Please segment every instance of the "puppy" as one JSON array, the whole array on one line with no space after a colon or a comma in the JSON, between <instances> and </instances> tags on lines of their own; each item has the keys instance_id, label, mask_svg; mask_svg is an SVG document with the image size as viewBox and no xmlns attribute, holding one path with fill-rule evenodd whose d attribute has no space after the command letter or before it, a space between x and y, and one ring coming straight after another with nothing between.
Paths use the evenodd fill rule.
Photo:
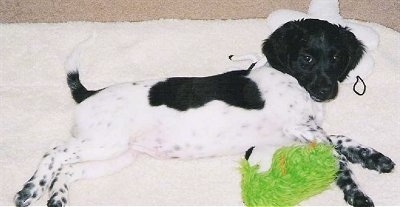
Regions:
<instances>
[{"instance_id":1,"label":"puppy","mask_svg":"<svg viewBox=\"0 0 400 207\"><path fill-rule=\"evenodd\" d=\"M67 81L75 101L79 104L76 111L74 130L71 139L64 144L54 148L44 155L37 170L15 197L15 205L25 207L48 191L50 196L47 206L63 206L67 204L69 184L80 179L97 177L116 172L135 161L135 154L145 153L156 158L181 159L195 159L243 153L252 146L282 146L297 142L308 143L313 141L335 145L340 161L340 170L337 183L344 192L346 201L352 205L373 205L372 200L362 192L351 177L351 172L347 165L347 160L384 173L389 172L395 167L391 159L371 148L363 146L344 136L329 135L321 128L322 116L322 102L333 99L338 91L337 86L355 66L362 56L363 46L348 29L318 20L306 20L288 22L272 34L263 44L263 51L273 68L265 66L246 70L238 70L207 77L178 77L156 80L119 84L99 90L88 90L80 82L78 69L79 57L82 47L78 47L67 60Z\"/></svg>"}]
</instances>

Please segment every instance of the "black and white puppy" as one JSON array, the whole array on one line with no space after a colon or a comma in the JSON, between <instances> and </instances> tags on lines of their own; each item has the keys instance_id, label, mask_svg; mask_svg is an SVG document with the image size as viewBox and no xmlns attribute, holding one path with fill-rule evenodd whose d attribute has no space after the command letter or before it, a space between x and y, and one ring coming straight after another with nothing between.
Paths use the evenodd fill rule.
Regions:
<instances>
[{"instance_id":1,"label":"black and white puppy","mask_svg":"<svg viewBox=\"0 0 400 207\"><path fill-rule=\"evenodd\" d=\"M352 205L373 205L372 201L360 190L351 177L346 160L356 163L361 163L364 167L382 172L390 172L395 164L387 157L371 148L363 146L344 136L327 135L321 127L322 115L322 102L336 97L338 81L342 81L361 58L364 46L347 29L318 20L301 20L287 23L272 34L264 43L263 50L273 68L264 66L250 70L240 70L207 77L178 77L165 79L119 84L95 91L88 90L80 83L78 69L80 46L75 50L67 61L66 67L68 72L67 78L74 100L79 103L76 111L74 131L70 140L65 144L54 148L44 155L37 170L32 177L16 195L14 203L18 206L27 206L34 200L39 199L47 190L50 195L48 206L63 206L67 204L68 191L70 183L79 179L97 177L118 171L134 162L136 153L146 153L156 158L191 159L237 154L243 153L252 146L283 146L297 141L305 143L313 141L335 145L341 157L340 172L338 176L338 184L344 192L346 201Z\"/></svg>"}]
</instances>

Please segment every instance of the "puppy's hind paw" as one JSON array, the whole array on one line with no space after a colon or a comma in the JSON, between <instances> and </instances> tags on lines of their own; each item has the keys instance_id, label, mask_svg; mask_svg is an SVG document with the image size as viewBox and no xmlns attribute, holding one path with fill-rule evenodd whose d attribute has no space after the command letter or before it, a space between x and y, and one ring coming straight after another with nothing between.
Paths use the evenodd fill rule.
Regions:
<instances>
[{"instance_id":1,"label":"puppy's hind paw","mask_svg":"<svg viewBox=\"0 0 400 207\"><path fill-rule=\"evenodd\" d=\"M35 187L33 183L28 183L26 184L25 184L23 189L16 194L14 200L16 206L18 207L22 207L29 206L31 203L32 199L37 197L37 194L34 189L35 189Z\"/></svg>"},{"instance_id":2,"label":"puppy's hind paw","mask_svg":"<svg viewBox=\"0 0 400 207\"><path fill-rule=\"evenodd\" d=\"M66 198L62 196L64 195L61 194L60 196L59 192L55 192L48 201L47 204L48 207L62 207L66 206L67 202Z\"/></svg>"},{"instance_id":3,"label":"puppy's hind paw","mask_svg":"<svg viewBox=\"0 0 400 207\"><path fill-rule=\"evenodd\" d=\"M18 207L22 207L29 206L31 202L30 200L31 194L30 196L29 192L23 191L22 190L18 192L15 197L14 201L16 206Z\"/></svg>"}]
</instances>

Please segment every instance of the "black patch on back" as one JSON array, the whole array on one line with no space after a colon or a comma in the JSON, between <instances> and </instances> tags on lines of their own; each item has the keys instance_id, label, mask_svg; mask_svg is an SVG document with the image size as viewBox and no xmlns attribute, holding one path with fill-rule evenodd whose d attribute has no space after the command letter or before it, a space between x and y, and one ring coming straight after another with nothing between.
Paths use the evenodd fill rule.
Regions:
<instances>
[{"instance_id":1,"label":"black patch on back","mask_svg":"<svg viewBox=\"0 0 400 207\"><path fill-rule=\"evenodd\" d=\"M229 105L247 109L262 109L265 103L255 82L246 77L249 74L250 70L240 70L238 71L233 71L218 75L206 77L180 77L170 78L163 82L159 82L152 87L149 92L149 101L151 106L157 106L164 105L182 111L192 108L198 108L213 100L221 100Z\"/></svg>"}]
</instances>

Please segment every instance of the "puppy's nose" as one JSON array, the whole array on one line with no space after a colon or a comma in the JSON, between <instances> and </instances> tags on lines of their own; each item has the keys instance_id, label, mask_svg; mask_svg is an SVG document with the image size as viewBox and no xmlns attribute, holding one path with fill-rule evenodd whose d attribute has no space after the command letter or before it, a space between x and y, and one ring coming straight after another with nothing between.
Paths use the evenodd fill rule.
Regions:
<instances>
[{"instance_id":1,"label":"puppy's nose","mask_svg":"<svg viewBox=\"0 0 400 207\"><path fill-rule=\"evenodd\" d=\"M326 88L322 88L319 90L319 94L322 95L326 96L326 95L330 94L331 90L331 87L324 87Z\"/></svg>"}]
</instances>

